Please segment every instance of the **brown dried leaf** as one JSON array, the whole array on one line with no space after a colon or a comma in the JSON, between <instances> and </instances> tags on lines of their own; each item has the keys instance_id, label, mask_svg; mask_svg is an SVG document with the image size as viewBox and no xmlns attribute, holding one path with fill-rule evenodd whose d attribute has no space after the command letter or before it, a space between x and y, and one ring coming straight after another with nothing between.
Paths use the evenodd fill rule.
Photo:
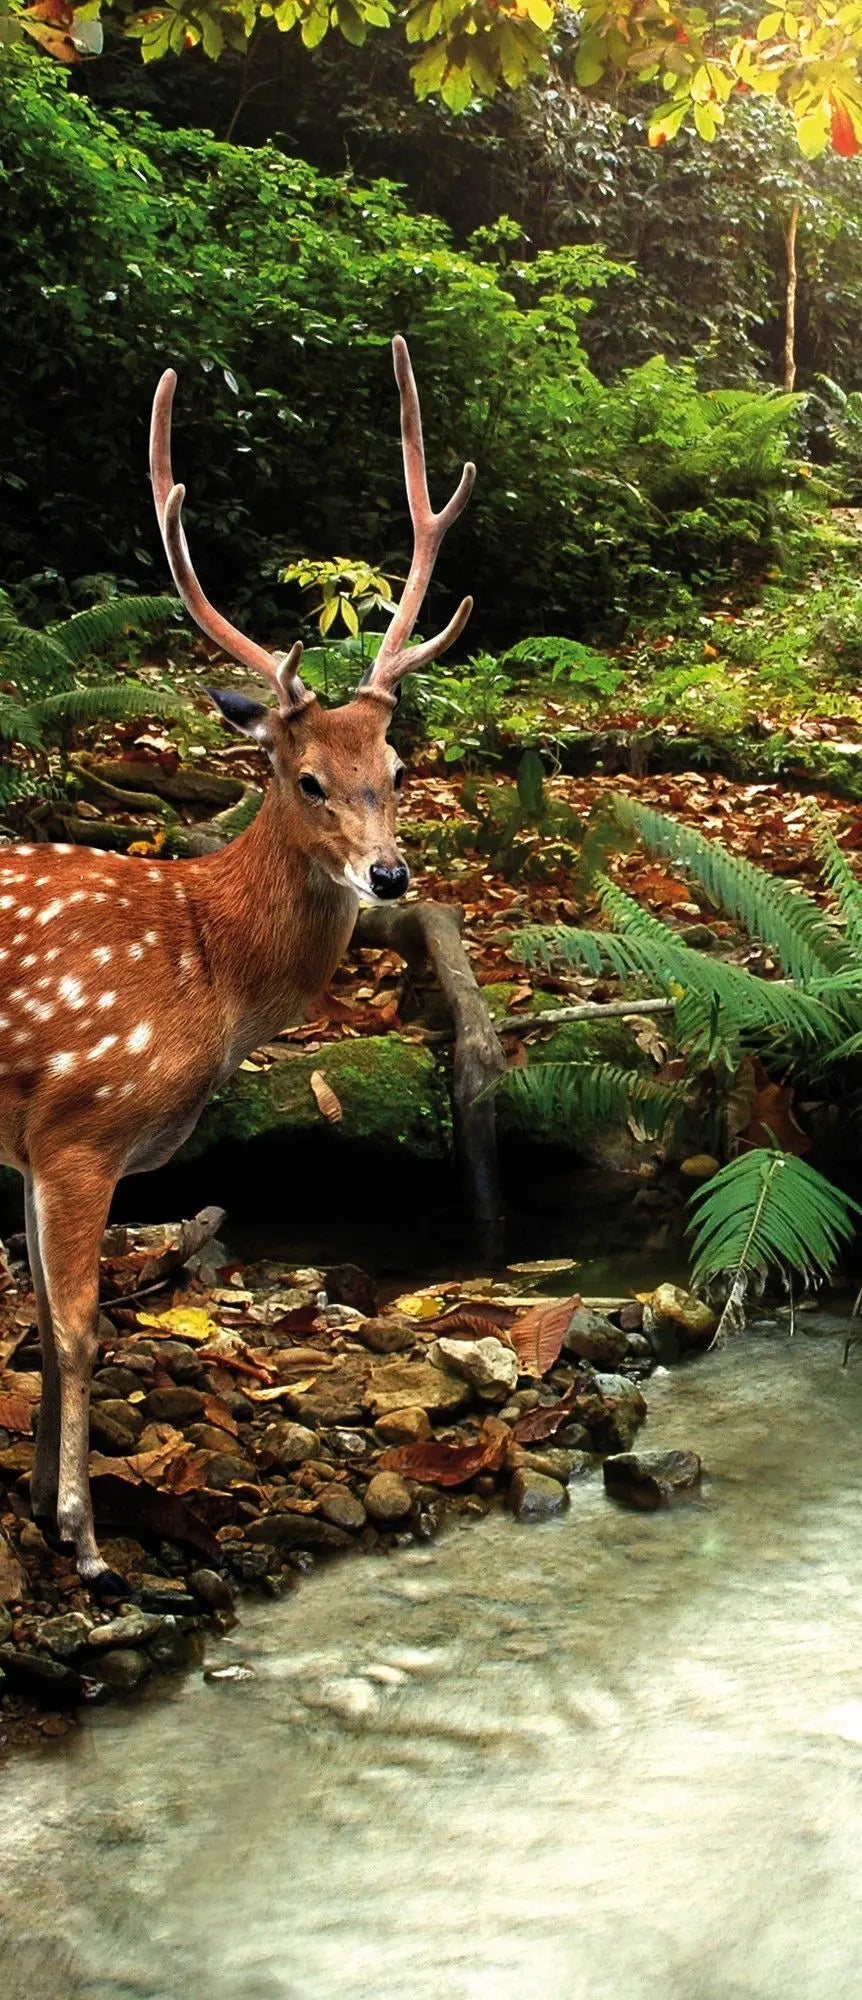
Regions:
<instances>
[{"instance_id":1,"label":"brown dried leaf","mask_svg":"<svg viewBox=\"0 0 862 2000\"><path fill-rule=\"evenodd\" d=\"M541 1406L524 1414L512 1427L511 1436L516 1442L525 1444L545 1440L553 1436L569 1418L578 1392L577 1385L573 1385L560 1400L549 1406Z\"/></svg>"},{"instance_id":2,"label":"brown dried leaf","mask_svg":"<svg viewBox=\"0 0 862 2000\"><path fill-rule=\"evenodd\" d=\"M511 1346L512 1342L508 1328L511 1314L505 1309L499 1318L492 1310L472 1311L458 1309L453 1313L443 1316L434 1326L433 1330L442 1334L447 1338L475 1340L491 1337Z\"/></svg>"},{"instance_id":3,"label":"brown dried leaf","mask_svg":"<svg viewBox=\"0 0 862 2000\"><path fill-rule=\"evenodd\" d=\"M565 1333L572 1316L582 1302L579 1294L563 1300L552 1299L545 1305L537 1305L517 1320L511 1330L511 1340L519 1359L523 1372L541 1378L553 1367L560 1353Z\"/></svg>"},{"instance_id":4,"label":"brown dried leaf","mask_svg":"<svg viewBox=\"0 0 862 2000\"><path fill-rule=\"evenodd\" d=\"M322 1072L315 1070L311 1075L309 1081L318 1109L326 1120L331 1123L338 1123L343 1115L340 1101L326 1080Z\"/></svg>"},{"instance_id":5,"label":"brown dried leaf","mask_svg":"<svg viewBox=\"0 0 862 2000\"><path fill-rule=\"evenodd\" d=\"M421 1443L396 1447L382 1454L379 1462L381 1469L392 1470L425 1483L446 1487L456 1487L466 1484L479 1473L499 1470L503 1463L510 1434L508 1427L489 1418L474 1443L460 1446L436 1442Z\"/></svg>"},{"instance_id":6,"label":"brown dried leaf","mask_svg":"<svg viewBox=\"0 0 862 2000\"><path fill-rule=\"evenodd\" d=\"M0 1427L14 1434L29 1436L31 1431L31 1421L36 1405L27 1396L13 1392L0 1393Z\"/></svg>"},{"instance_id":7,"label":"brown dried leaf","mask_svg":"<svg viewBox=\"0 0 862 2000\"><path fill-rule=\"evenodd\" d=\"M231 1436L236 1436L238 1432L238 1423L220 1397L210 1395L205 1398L203 1410L204 1419L213 1426L223 1430Z\"/></svg>"}]
</instances>

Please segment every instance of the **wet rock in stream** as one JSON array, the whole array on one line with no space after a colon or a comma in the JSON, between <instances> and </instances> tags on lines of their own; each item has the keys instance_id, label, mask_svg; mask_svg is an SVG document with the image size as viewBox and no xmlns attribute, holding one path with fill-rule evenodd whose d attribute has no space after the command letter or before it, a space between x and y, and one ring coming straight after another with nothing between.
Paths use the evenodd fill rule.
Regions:
<instances>
[{"instance_id":1,"label":"wet rock in stream","mask_svg":"<svg viewBox=\"0 0 862 2000\"><path fill-rule=\"evenodd\" d=\"M606 1458L603 1467L605 1489L611 1497L641 1511L653 1511L669 1503L676 1493L693 1490L700 1483L702 1468L700 1457L693 1451L686 1449L628 1452Z\"/></svg>"},{"instance_id":2,"label":"wet rock in stream","mask_svg":"<svg viewBox=\"0 0 862 2000\"><path fill-rule=\"evenodd\" d=\"M114 1301L102 1316L93 1394L91 1473L101 1546L110 1565L129 1581L128 1600L105 1608L90 1598L67 1555L54 1554L29 1519L28 1486L40 1386L37 1347L29 1334L0 1376L7 1442L0 1449L0 1746L30 1714L71 1712L89 1694L133 1694L155 1674L185 1669L199 1659L205 1633L232 1629L243 1589L277 1595L296 1588L303 1573L328 1557L428 1540L448 1523L468 1525L503 1503L518 1522L537 1524L564 1514L577 1481L610 1454L628 1454L647 1407L637 1379L646 1369L639 1302L522 1297L527 1268L517 1283L482 1280L406 1296L388 1308L355 1266L332 1269L335 1299L328 1303L323 1272L268 1264L222 1284L218 1267L141 1306ZM509 1329L535 1306L554 1308L567 1330L562 1351L548 1366L527 1341L520 1356ZM23 1289L0 1298L0 1331L28 1306Z\"/></svg>"}]
</instances>

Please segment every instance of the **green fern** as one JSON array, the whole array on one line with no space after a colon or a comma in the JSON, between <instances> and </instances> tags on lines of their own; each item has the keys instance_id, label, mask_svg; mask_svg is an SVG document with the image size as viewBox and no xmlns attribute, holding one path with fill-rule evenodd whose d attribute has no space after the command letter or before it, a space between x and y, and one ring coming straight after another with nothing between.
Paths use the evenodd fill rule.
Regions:
<instances>
[{"instance_id":1,"label":"green fern","mask_svg":"<svg viewBox=\"0 0 862 2000\"><path fill-rule=\"evenodd\" d=\"M615 931L590 932L568 927L527 927L513 943L512 953L529 963L542 963L550 967L576 967L596 976L609 967L625 985L635 980L675 999L677 1027L682 1041L712 1046L721 1039L735 1054L741 1034L792 1043L836 1045L846 1031L834 1002L780 983L756 979L743 968L704 956L684 944L661 920L648 913L604 876L596 880L604 912L614 923Z\"/></svg>"},{"instance_id":2,"label":"green fern","mask_svg":"<svg viewBox=\"0 0 862 2000\"><path fill-rule=\"evenodd\" d=\"M644 1132L657 1137L682 1107L685 1095L679 1086L662 1085L636 1072L607 1063L590 1061L539 1061L528 1068L507 1070L499 1087L543 1123L575 1124L592 1127L625 1121L635 1110Z\"/></svg>"},{"instance_id":3,"label":"green fern","mask_svg":"<svg viewBox=\"0 0 862 2000\"><path fill-rule=\"evenodd\" d=\"M157 712L164 714L176 709L178 699L171 689L160 688L157 692L138 683L121 681L74 688L30 703L24 713L36 725L43 743L76 727L99 721L110 721Z\"/></svg>"},{"instance_id":4,"label":"green fern","mask_svg":"<svg viewBox=\"0 0 862 2000\"><path fill-rule=\"evenodd\" d=\"M821 813L812 808L812 826L814 847L829 890L834 899L845 930L847 939L855 954L862 958L862 887L856 877L844 852L839 846Z\"/></svg>"},{"instance_id":5,"label":"green fern","mask_svg":"<svg viewBox=\"0 0 862 2000\"><path fill-rule=\"evenodd\" d=\"M175 621L179 610L177 600L169 595L113 597L43 628L28 627L18 616L8 592L0 591L0 661L4 674L15 681L24 691L46 685L64 688L72 684L73 671L111 644L133 632L146 632L153 627Z\"/></svg>"},{"instance_id":6,"label":"green fern","mask_svg":"<svg viewBox=\"0 0 862 2000\"><path fill-rule=\"evenodd\" d=\"M730 853L719 842L632 799L615 794L609 809L618 828L638 838L649 854L685 867L706 891L715 905L726 910L752 935L775 952L788 976L797 981L821 980L852 965L853 952L809 895L774 877L744 858Z\"/></svg>"},{"instance_id":7,"label":"green fern","mask_svg":"<svg viewBox=\"0 0 862 2000\"><path fill-rule=\"evenodd\" d=\"M817 1272L827 1276L833 1272L843 1244L855 1234L855 1218L862 1214L859 1205L805 1162L776 1148L750 1150L721 1169L692 1199L693 1270L692 1283L695 1288L727 1273L732 1277L729 1294L716 1335L718 1341L726 1328L740 1326L747 1286L756 1272L777 1267L807 1276Z\"/></svg>"}]
</instances>

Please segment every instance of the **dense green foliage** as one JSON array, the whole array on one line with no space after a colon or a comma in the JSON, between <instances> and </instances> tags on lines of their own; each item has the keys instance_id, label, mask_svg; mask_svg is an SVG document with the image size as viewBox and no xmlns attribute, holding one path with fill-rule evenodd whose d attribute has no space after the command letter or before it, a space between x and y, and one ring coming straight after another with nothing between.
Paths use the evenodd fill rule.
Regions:
<instances>
[{"instance_id":1,"label":"dense green foliage","mask_svg":"<svg viewBox=\"0 0 862 2000\"><path fill-rule=\"evenodd\" d=\"M328 178L268 147L250 154L190 132L165 133L146 119L108 121L66 94L56 73L7 55L0 123L0 250L4 265L4 369L0 410L0 529L12 578L50 560L69 571L105 566L147 582L159 575L145 472L146 425L153 383L168 360L180 368L175 463L189 486L190 531L199 565L236 607L253 598L256 624L296 610L275 580L287 557L367 559L396 574L404 563L404 515L388 338L397 327L409 332L421 381L433 490L451 487L460 457L474 455L482 470L474 501L441 565L446 598L469 586L478 597L479 633L548 628L575 634L659 599L667 571L695 586L768 561L787 508L795 411L792 399L743 393L704 395L690 366L653 360L605 385L589 370L580 335L586 312L616 270L597 248L568 246L504 268L454 250L441 222L410 214L392 185Z\"/></svg>"},{"instance_id":2,"label":"dense green foliage","mask_svg":"<svg viewBox=\"0 0 862 2000\"><path fill-rule=\"evenodd\" d=\"M854 1236L859 1206L805 1162L776 1148L755 1148L730 1162L692 1198L693 1284L701 1287L716 1278L729 1278L727 1298L715 1339L741 1325L748 1286L772 1268L808 1277L832 1274L844 1245Z\"/></svg>"}]
</instances>

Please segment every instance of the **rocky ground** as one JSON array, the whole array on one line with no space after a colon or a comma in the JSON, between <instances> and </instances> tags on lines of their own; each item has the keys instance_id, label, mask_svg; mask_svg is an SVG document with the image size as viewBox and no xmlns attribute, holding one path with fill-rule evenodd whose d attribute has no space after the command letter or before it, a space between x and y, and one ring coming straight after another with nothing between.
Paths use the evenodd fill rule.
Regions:
<instances>
[{"instance_id":1,"label":"rocky ground","mask_svg":"<svg viewBox=\"0 0 862 2000\"><path fill-rule=\"evenodd\" d=\"M604 1463L608 1493L639 1507L656 1507L700 1476L694 1455L635 1453L631 1448L647 1408L641 1384L655 1367L709 1342L716 1321L707 1308L668 1284L645 1300L583 1301L565 1285L574 1273L561 1264L512 1267L501 1279L436 1286L382 1304L369 1277L351 1265L332 1269L232 1268L212 1235L217 1210L175 1231L109 1232L104 1268L106 1299L93 1391L91 1475L102 1546L111 1566L129 1579L128 1601L105 1610L89 1600L68 1557L52 1552L29 1517L28 1488L40 1378L30 1278L11 1243L0 1313L0 1749L39 1733L56 1736L72 1726L82 1704L139 1689L155 1674L199 1666L207 1633L232 1627L244 1589L281 1596L323 1558L399 1547L507 1505L522 1523L546 1520L567 1508L571 1483Z\"/></svg>"}]
</instances>

